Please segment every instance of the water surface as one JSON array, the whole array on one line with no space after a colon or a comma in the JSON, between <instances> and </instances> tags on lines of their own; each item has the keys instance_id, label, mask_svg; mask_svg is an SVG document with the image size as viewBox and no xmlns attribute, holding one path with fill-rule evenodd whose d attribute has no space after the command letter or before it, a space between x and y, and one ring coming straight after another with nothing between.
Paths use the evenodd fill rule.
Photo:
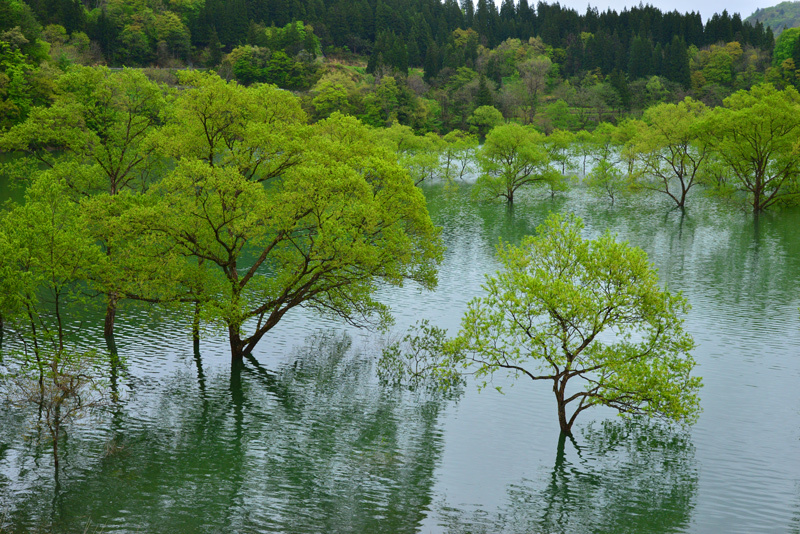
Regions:
<instances>
[{"instance_id":1,"label":"water surface","mask_svg":"<svg viewBox=\"0 0 800 534\"><path fill-rule=\"evenodd\" d=\"M0 515L5 532L82 532L88 528L116 532L800 532L800 210L791 210L754 217L739 208L695 195L684 215L659 198L638 196L610 204L577 191L554 199L531 194L513 206L471 204L467 185L454 192L431 185L425 189L433 220L442 227L447 250L437 290L429 294L412 285L384 289L381 296L397 313L397 333L422 317L455 331L468 301L480 293L484 275L499 268L493 254L499 238L514 244L545 220L550 210L575 213L585 220L587 237L609 229L648 252L665 286L684 293L693 306L686 323L697 342L698 373L704 378L701 419L691 430L620 418L600 409L580 415L573 440L560 438L552 393L545 384L495 378L506 394L468 384L458 401L381 387L375 377L374 362L382 342L377 334L357 331L304 312L289 315L241 366L231 366L225 339L209 332L196 354L188 337L189 323L178 313L131 306L121 311L116 345L126 365L110 371L125 399L112 413L72 430L63 448L62 470L56 484L48 451L32 440L21 414L6 408L0 415ZM75 330L83 345L94 346L102 337L99 319L87 316Z\"/></svg>"}]
</instances>

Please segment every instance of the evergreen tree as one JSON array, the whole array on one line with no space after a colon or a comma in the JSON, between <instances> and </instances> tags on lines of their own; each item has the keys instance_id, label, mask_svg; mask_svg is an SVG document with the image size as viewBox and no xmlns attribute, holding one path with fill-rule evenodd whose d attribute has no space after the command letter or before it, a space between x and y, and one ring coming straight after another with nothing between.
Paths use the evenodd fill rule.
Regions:
<instances>
[{"instance_id":1,"label":"evergreen tree","mask_svg":"<svg viewBox=\"0 0 800 534\"><path fill-rule=\"evenodd\" d=\"M474 24L475 10L474 5L472 0L462 0L461 8L464 14L464 25L468 28L474 28Z\"/></svg>"},{"instance_id":2,"label":"evergreen tree","mask_svg":"<svg viewBox=\"0 0 800 534\"><path fill-rule=\"evenodd\" d=\"M614 69L609 77L609 82L619 95L621 107L625 109L630 109L631 94L626 77L619 69Z\"/></svg>"},{"instance_id":3,"label":"evergreen tree","mask_svg":"<svg viewBox=\"0 0 800 534\"><path fill-rule=\"evenodd\" d=\"M672 39L671 43L665 48L663 67L664 76L668 79L679 83L685 88L689 87L691 79L687 46L683 39L676 35Z\"/></svg>"},{"instance_id":4,"label":"evergreen tree","mask_svg":"<svg viewBox=\"0 0 800 534\"><path fill-rule=\"evenodd\" d=\"M628 72L630 79L634 80L640 78L648 76L654 72L653 65L653 51L651 42L647 39L642 37L641 35L637 35L633 40L631 46L628 67Z\"/></svg>"},{"instance_id":5,"label":"evergreen tree","mask_svg":"<svg viewBox=\"0 0 800 534\"><path fill-rule=\"evenodd\" d=\"M473 28L475 29L482 38L488 39L490 27L489 14L489 8L488 4L490 0L478 0L477 5L477 9L475 15Z\"/></svg>"},{"instance_id":6,"label":"evergreen tree","mask_svg":"<svg viewBox=\"0 0 800 534\"><path fill-rule=\"evenodd\" d=\"M479 79L479 84L478 91L476 95L475 102L476 107L487 106L493 106L494 104L492 94L490 90L485 76L481 75Z\"/></svg>"},{"instance_id":7,"label":"evergreen tree","mask_svg":"<svg viewBox=\"0 0 800 534\"><path fill-rule=\"evenodd\" d=\"M526 41L535 34L535 14L533 10L529 5L528 0L519 0L517 7L517 18L518 22L517 27L517 36L521 39Z\"/></svg>"},{"instance_id":8,"label":"evergreen tree","mask_svg":"<svg viewBox=\"0 0 800 534\"><path fill-rule=\"evenodd\" d=\"M433 80L439 73L441 66L441 58L439 49L435 42L431 41L428 44L424 62L424 78L429 81Z\"/></svg>"}]
</instances>

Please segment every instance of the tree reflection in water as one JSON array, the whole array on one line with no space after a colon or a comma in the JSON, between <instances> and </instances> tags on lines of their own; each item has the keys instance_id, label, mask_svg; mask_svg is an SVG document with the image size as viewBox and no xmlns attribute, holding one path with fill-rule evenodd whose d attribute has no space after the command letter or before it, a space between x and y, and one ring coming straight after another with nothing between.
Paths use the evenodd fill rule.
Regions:
<instances>
[{"instance_id":1,"label":"tree reflection in water","mask_svg":"<svg viewBox=\"0 0 800 534\"><path fill-rule=\"evenodd\" d=\"M494 514L479 511L469 515L463 511L444 507L440 523L448 533L542 532L559 533L683 532L689 528L697 490L697 472L694 447L685 432L671 427L638 420L615 420L595 423L583 429L578 440L572 440L562 435L558 443L554 465L550 474L534 481L525 479L509 486L507 503Z\"/></svg>"},{"instance_id":2,"label":"tree reflection in water","mask_svg":"<svg viewBox=\"0 0 800 534\"><path fill-rule=\"evenodd\" d=\"M415 532L430 506L434 467L441 455L442 441L438 421L443 402L381 387L375 381L371 359L351 350L348 335L321 334L273 372L251 357L229 369L207 370L196 353L183 370L167 378L152 394L141 392L120 420L117 413L103 432L118 439L111 454L86 464L67 466L72 476L62 481L57 507L53 507L53 482L38 478L10 499L9 519L16 529L61 532L81 531L90 523L105 532L289 531L294 532Z\"/></svg>"}]
</instances>

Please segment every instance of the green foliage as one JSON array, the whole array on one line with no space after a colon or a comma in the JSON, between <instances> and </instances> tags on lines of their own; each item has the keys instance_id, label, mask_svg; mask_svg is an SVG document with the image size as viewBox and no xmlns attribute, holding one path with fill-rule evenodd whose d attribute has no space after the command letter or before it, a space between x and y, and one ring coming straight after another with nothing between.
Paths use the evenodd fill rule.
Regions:
<instances>
[{"instance_id":1,"label":"green foliage","mask_svg":"<svg viewBox=\"0 0 800 534\"><path fill-rule=\"evenodd\" d=\"M246 45L234 49L224 61L231 65L232 71L237 81L245 85L256 83L270 83L286 89L307 89L315 83L317 72L317 65L309 60L310 56L300 60L293 59L282 50L272 50L255 46Z\"/></svg>"},{"instance_id":2,"label":"green foliage","mask_svg":"<svg viewBox=\"0 0 800 534\"><path fill-rule=\"evenodd\" d=\"M445 142L441 137L433 133L428 133L424 135L415 135L411 128L396 123L381 131L381 135L398 155L398 161L409 173L416 186L425 181L430 181L441 176L442 172L441 154L444 148Z\"/></svg>"},{"instance_id":3,"label":"green foliage","mask_svg":"<svg viewBox=\"0 0 800 534\"><path fill-rule=\"evenodd\" d=\"M378 363L378 376L385 384L407 387L413 390L419 389L449 393L458 392L465 381L463 376L453 364L451 360L452 354L445 350L447 339L446 330L431 325L429 321L424 320L415 325L412 332L405 335L402 340L391 343L384 349Z\"/></svg>"},{"instance_id":4,"label":"green foliage","mask_svg":"<svg viewBox=\"0 0 800 534\"><path fill-rule=\"evenodd\" d=\"M343 74L334 72L329 74L323 75L315 85L312 90L313 97L312 102L315 112L315 116L319 119L326 118L337 111L343 114L351 114L355 107L355 100L357 99L355 83L350 78Z\"/></svg>"},{"instance_id":5,"label":"green foliage","mask_svg":"<svg viewBox=\"0 0 800 534\"><path fill-rule=\"evenodd\" d=\"M773 31L778 38L788 29L792 29L800 25L800 7L796 1L783 1L773 6L762 8L758 8L749 16L743 20L752 24L761 23L765 27L771 27Z\"/></svg>"},{"instance_id":6,"label":"green foliage","mask_svg":"<svg viewBox=\"0 0 800 534\"><path fill-rule=\"evenodd\" d=\"M176 168L148 193L149 203L138 214L138 224L160 238L166 247L187 258L187 269L196 268L194 295L201 295L204 317L227 328L233 357L241 358L294 307L305 306L358 323L389 320L388 309L374 298L379 281L397 285L410 278L426 288L434 287L441 253L438 235L428 216L423 196L382 140L355 119L337 114L308 127L296 97L270 86L246 88L207 74L187 73L181 82L189 87L179 95L164 131L163 149L178 160Z\"/></svg>"},{"instance_id":7,"label":"green foliage","mask_svg":"<svg viewBox=\"0 0 800 534\"><path fill-rule=\"evenodd\" d=\"M800 130L800 95L792 86L780 92L771 85L754 86L750 91L739 91L724 100L724 107L717 108L709 115L705 130L704 141L710 144L723 167L726 178L716 184L719 189L742 192L755 213L777 205L795 201L800 191L798 181L800 174L800 153L797 148L797 135Z\"/></svg>"},{"instance_id":8,"label":"green foliage","mask_svg":"<svg viewBox=\"0 0 800 534\"><path fill-rule=\"evenodd\" d=\"M456 360L479 377L487 377L498 371L507 371L516 376L551 382L558 406L558 416L562 431L569 434L576 417L585 410L594 406L607 406L626 414L640 414L689 423L695 420L699 411L698 392L701 380L690 375L695 363L689 352L695 347L691 335L684 331L681 316L688 310L688 303L680 294L673 295L659 287L656 272L642 250L617 240L608 232L594 241L581 238L582 224L578 218L553 215L537 230L537 236L527 238L517 247L508 245L499 247L498 256L504 269L486 280L486 295L471 301L458 334L447 346Z\"/></svg>"},{"instance_id":9,"label":"green foliage","mask_svg":"<svg viewBox=\"0 0 800 534\"><path fill-rule=\"evenodd\" d=\"M493 106L489 105L483 105L485 106L480 106L474 110L468 121L471 125L475 127L480 139L484 139L489 131L495 127L501 125L504 121L502 113Z\"/></svg>"},{"instance_id":10,"label":"green foliage","mask_svg":"<svg viewBox=\"0 0 800 534\"><path fill-rule=\"evenodd\" d=\"M592 193L601 196L607 196L613 205L615 200L626 190L628 183L620 169L612 162L607 159L598 160L584 181L586 185Z\"/></svg>"},{"instance_id":11,"label":"green foliage","mask_svg":"<svg viewBox=\"0 0 800 534\"><path fill-rule=\"evenodd\" d=\"M647 125L634 140L633 149L640 154L644 172L637 174L635 186L663 193L673 200L679 208L684 208L688 191L700 182L704 176L708 153L708 145L704 143L703 120L707 112L707 106L688 97L678 104L660 104L645 111L644 119Z\"/></svg>"},{"instance_id":12,"label":"green foliage","mask_svg":"<svg viewBox=\"0 0 800 534\"><path fill-rule=\"evenodd\" d=\"M773 53L773 66L779 66L786 60L792 58L796 63L795 50L800 39L800 28L793 27L782 32L776 41Z\"/></svg>"},{"instance_id":13,"label":"green foliage","mask_svg":"<svg viewBox=\"0 0 800 534\"><path fill-rule=\"evenodd\" d=\"M594 162L592 169L584 179L585 184L593 194L608 197L612 204L622 194L628 189L628 179L618 166L626 153L624 149L628 136L632 133L622 126L616 127L609 123L601 123L587 140L588 144L587 148Z\"/></svg>"},{"instance_id":14,"label":"green foliage","mask_svg":"<svg viewBox=\"0 0 800 534\"><path fill-rule=\"evenodd\" d=\"M0 217L0 271L4 275L0 279L0 305L5 327L14 330L16 335L30 345L37 358L40 351L49 346L61 351L64 346L65 311L71 306L81 306L87 299L81 282L89 278L91 272L104 268L105 259L99 247L87 230L80 206L69 201L68 185L51 170L37 177L27 190L24 204L9 207Z\"/></svg>"},{"instance_id":15,"label":"green foliage","mask_svg":"<svg viewBox=\"0 0 800 534\"><path fill-rule=\"evenodd\" d=\"M549 165L549 156L544 144L545 136L529 127L513 123L495 127L489 132L483 145L476 155L481 172L472 193L479 199L488 200L504 198L509 204L513 203L515 194L519 189L535 185L544 185L554 180L561 180L561 175L553 172Z\"/></svg>"},{"instance_id":16,"label":"green foliage","mask_svg":"<svg viewBox=\"0 0 800 534\"><path fill-rule=\"evenodd\" d=\"M445 145L442 156L442 175L446 182L451 183L455 180L463 180L466 176L475 173L475 154L479 145L479 141L477 137L469 134L460 130L455 130L444 136Z\"/></svg>"}]
</instances>

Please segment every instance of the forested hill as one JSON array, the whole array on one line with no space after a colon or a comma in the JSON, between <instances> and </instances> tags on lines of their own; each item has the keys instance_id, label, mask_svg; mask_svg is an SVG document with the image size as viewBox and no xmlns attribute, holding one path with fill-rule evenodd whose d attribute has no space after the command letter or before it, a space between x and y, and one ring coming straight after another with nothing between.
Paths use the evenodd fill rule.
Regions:
<instances>
[{"instance_id":1,"label":"forested hill","mask_svg":"<svg viewBox=\"0 0 800 534\"><path fill-rule=\"evenodd\" d=\"M800 26L800 2L796 1L784 1L772 7L758 9L751 15L744 20L754 25L759 22L765 27L770 27L774 33L776 37L784 30L786 29Z\"/></svg>"},{"instance_id":2,"label":"forested hill","mask_svg":"<svg viewBox=\"0 0 800 534\"><path fill-rule=\"evenodd\" d=\"M338 111L380 128L397 122L418 132L447 133L457 129L482 134L498 120L534 124L543 131L590 129L605 121L615 122L661 102L677 102L688 96L714 107L735 91L766 81L778 86L799 85L800 45L784 39L779 60L773 60L774 37L760 21L752 24L724 10L703 23L699 13L664 12L648 4L621 11L589 9L583 14L555 3L533 5L527 0L504 0L498 8L492 0L339 0L85 0L0 0L0 130L21 122L38 106L49 106L59 91L58 78L75 64L167 68L149 71L157 80L177 84L173 69L205 67L244 85L267 82L302 94L302 104L314 121Z\"/></svg>"},{"instance_id":3,"label":"forested hill","mask_svg":"<svg viewBox=\"0 0 800 534\"><path fill-rule=\"evenodd\" d=\"M3 0L0 4L0 32L20 25L25 38L33 44L43 26L55 24L63 27L67 35L82 31L96 45L103 61L110 65L148 65L176 60L207 64L237 45L258 44L268 26L282 27L296 20L311 26L326 53L347 52L362 55L404 56L394 63L407 62L409 66L434 68L445 60L454 30L474 29L479 39L464 52L472 55L478 44L491 48L510 38L526 39L537 36L562 55L565 74L600 67L604 72L617 68L627 71L629 55L635 46L660 47L660 53L677 37L690 47L735 41L761 48L771 48L773 37L763 24L743 22L739 14L717 13L704 25L699 13L663 12L654 6L641 6L620 12L589 9L583 14L555 3L532 5L526 0L504 0L499 9L492 0L462 0L461 5L455 0L112 0L97 2L77 0Z\"/></svg>"}]
</instances>

